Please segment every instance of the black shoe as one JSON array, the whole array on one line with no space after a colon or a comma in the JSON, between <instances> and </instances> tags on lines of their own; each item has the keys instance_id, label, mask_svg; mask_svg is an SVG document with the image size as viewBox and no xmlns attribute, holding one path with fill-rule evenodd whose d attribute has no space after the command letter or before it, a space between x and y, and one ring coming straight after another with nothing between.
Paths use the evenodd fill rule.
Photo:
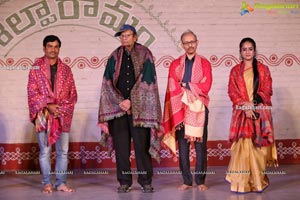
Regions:
<instances>
[{"instance_id":1,"label":"black shoe","mask_svg":"<svg viewBox=\"0 0 300 200\"><path fill-rule=\"evenodd\" d=\"M142 185L141 189L143 193L150 193L154 192L154 188L150 185Z\"/></svg>"},{"instance_id":2,"label":"black shoe","mask_svg":"<svg viewBox=\"0 0 300 200\"><path fill-rule=\"evenodd\" d=\"M117 192L120 193L126 193L130 191L131 189L132 188L128 185L121 185L117 188Z\"/></svg>"}]
</instances>

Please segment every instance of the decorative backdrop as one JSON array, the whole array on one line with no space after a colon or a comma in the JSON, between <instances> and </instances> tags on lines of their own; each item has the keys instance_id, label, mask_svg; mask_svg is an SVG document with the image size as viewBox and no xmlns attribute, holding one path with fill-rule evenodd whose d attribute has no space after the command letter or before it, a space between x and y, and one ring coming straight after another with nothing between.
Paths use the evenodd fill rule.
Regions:
<instances>
[{"instance_id":1,"label":"decorative backdrop","mask_svg":"<svg viewBox=\"0 0 300 200\"><path fill-rule=\"evenodd\" d=\"M0 0L0 166L0 170L31 169L39 170L38 155L39 151L33 126L29 121L27 101L27 85L29 69L37 57L43 56L42 40L46 35L53 34L59 36L62 42L60 53L62 60L72 68L78 93L78 101L75 107L74 116L70 134L69 169L110 168L115 166L114 158L108 158L106 151L99 147L100 131L97 125L97 118L100 89L105 64L109 55L120 43L114 34L124 22L136 26L139 37L138 42L149 47L155 58L156 69L159 86L160 99L163 106L167 81L168 69L172 61L183 53L180 41L181 33L189 29L197 34L199 43L197 52L211 62L213 69L213 83L210 94L208 133L208 165L227 165L230 157L230 145L227 141L232 107L227 90L230 69L239 62L239 41L245 37L251 37L257 42L258 60L269 66L273 81L272 111L274 120L275 135L280 164L289 164L300 163L300 109L299 105L300 93L299 79L300 75L300 0L269 0L259 1L253 0L245 1L227 0L223 1L211 0L166 0L160 1L146 0ZM161 149L161 164L153 163L157 167L178 166L177 157L172 157L168 150ZM195 154L193 147L189 158L194 162ZM53 152L52 159L56 156Z\"/></svg>"}]
</instances>

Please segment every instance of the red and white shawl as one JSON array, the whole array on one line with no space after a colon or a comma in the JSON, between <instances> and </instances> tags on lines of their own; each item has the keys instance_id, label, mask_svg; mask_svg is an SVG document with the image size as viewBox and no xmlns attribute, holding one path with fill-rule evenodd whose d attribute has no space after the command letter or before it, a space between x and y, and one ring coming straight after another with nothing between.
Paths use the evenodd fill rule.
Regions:
<instances>
[{"instance_id":1,"label":"red and white shawl","mask_svg":"<svg viewBox=\"0 0 300 200\"><path fill-rule=\"evenodd\" d=\"M165 100L163 124L165 131L165 135L163 141L165 145L171 149L174 154L176 154L176 139L175 134L176 130L181 129L184 125L185 129L185 137L190 141L202 141L203 130L205 121L205 106L208 107L209 101L208 93L211 87L212 81L212 77L211 66L208 60L196 54L192 69L191 83L189 81L190 90L182 88L180 84L183 78L185 70L185 63L186 55L182 55L171 63L169 70L168 82Z\"/></svg>"}]
</instances>

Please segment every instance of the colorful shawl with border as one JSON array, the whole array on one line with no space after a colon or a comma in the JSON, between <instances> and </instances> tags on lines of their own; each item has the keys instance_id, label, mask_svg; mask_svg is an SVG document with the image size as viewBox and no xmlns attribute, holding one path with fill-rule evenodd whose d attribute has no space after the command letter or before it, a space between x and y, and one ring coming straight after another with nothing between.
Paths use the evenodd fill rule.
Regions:
<instances>
[{"instance_id":1,"label":"colorful shawl with border","mask_svg":"<svg viewBox=\"0 0 300 200\"><path fill-rule=\"evenodd\" d=\"M205 121L205 106L208 106L209 100L208 92L210 89L212 81L211 66L207 60L199 55L195 55L194 65L193 63L191 82L189 82L190 90L181 87L180 83L184 75L185 69L185 63L186 55L183 55L172 62L169 71L168 84L165 99L164 115L163 122L165 133L163 140L164 144L176 155L176 136L175 134L176 130L181 129L184 125L185 129L185 138L191 141L202 141L203 130ZM203 91L205 87L205 92Z\"/></svg>"},{"instance_id":2,"label":"colorful shawl with border","mask_svg":"<svg viewBox=\"0 0 300 200\"><path fill-rule=\"evenodd\" d=\"M31 69L29 73L28 85L27 86L30 121L35 124L36 132L46 131L46 133L48 136L48 140L49 144L55 143L60 136L62 132L69 132L71 125L75 103L77 102L77 93L73 76L71 69L66 65L59 59L57 65L57 70L54 87L54 91L52 91L51 84L51 79L50 64L48 58L44 57L38 58L32 66L39 66L39 69ZM62 114L60 118L55 118L50 114L46 108L48 103L53 103L58 104L59 110Z\"/></svg>"},{"instance_id":3,"label":"colorful shawl with border","mask_svg":"<svg viewBox=\"0 0 300 200\"><path fill-rule=\"evenodd\" d=\"M160 142L162 137L161 114L161 107L159 97L156 73L152 53L148 48L136 42L131 53L131 58L133 63L136 82L131 91L130 97L131 101L131 110L133 118L133 126L149 128L151 129L151 145L149 151L153 158L160 162L160 157L159 153L160 147ZM108 129L108 121L122 116L127 113L121 109L119 105L124 99L120 92L116 87L120 72L124 47L120 46L111 54L108 60L102 82L100 101L98 119L98 124L102 131L100 144L108 149L109 154L111 154L113 147L112 139Z\"/></svg>"},{"instance_id":4,"label":"colorful shawl with border","mask_svg":"<svg viewBox=\"0 0 300 200\"><path fill-rule=\"evenodd\" d=\"M244 73L244 63L242 62L233 68L230 73L228 88L228 94L233 104L233 108L231 122L230 127L229 142L235 142L239 140L239 138L251 138L257 147L266 146L272 146L272 162L277 162L277 156L274 138L274 131L271 110L272 102L271 104L272 88L272 79L270 73L269 68L261 63L258 63L257 67L259 75L259 84L257 92L260 96L262 98L263 102L254 107L256 112L257 112L261 115L256 121L246 117L242 106L244 102L249 102L249 99L243 73Z\"/></svg>"}]
</instances>

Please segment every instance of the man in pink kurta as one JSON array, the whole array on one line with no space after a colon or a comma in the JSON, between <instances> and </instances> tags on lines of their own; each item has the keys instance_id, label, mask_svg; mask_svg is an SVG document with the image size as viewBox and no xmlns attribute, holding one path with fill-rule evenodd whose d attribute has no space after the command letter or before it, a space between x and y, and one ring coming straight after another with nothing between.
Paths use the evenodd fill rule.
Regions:
<instances>
[{"instance_id":1,"label":"man in pink kurta","mask_svg":"<svg viewBox=\"0 0 300 200\"><path fill-rule=\"evenodd\" d=\"M28 101L30 120L35 126L40 149L39 160L43 178L42 182L43 186L42 193L52 193L51 162L51 145L56 144L56 162L55 167L56 181L55 186L58 191L73 192L74 190L66 186L66 181L68 158L69 135L75 103L77 102L77 94L72 72L70 67L63 63L58 56L61 45L60 39L56 36L52 35L48 35L44 39L43 43L45 56L37 58L33 66L36 66L35 69L30 70L27 89L28 91Z\"/></svg>"}]
</instances>

